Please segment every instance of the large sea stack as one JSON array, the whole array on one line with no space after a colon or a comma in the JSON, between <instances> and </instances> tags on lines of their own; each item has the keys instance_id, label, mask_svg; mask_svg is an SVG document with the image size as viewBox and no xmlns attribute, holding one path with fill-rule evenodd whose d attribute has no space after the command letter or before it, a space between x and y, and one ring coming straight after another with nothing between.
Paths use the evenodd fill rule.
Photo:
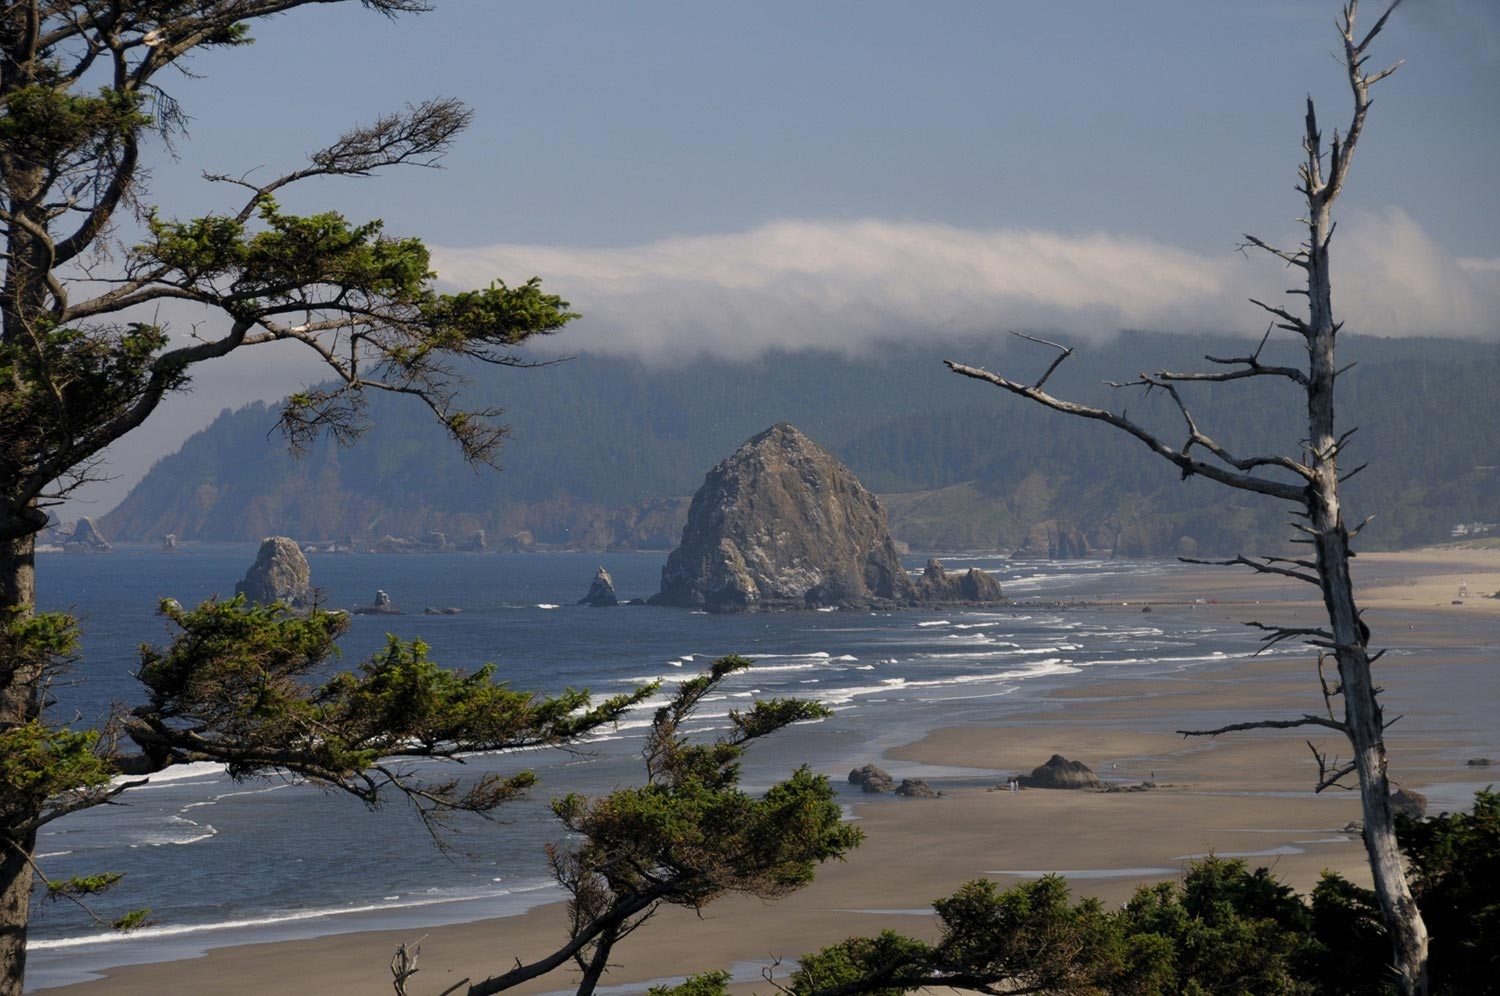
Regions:
<instances>
[{"instance_id":1,"label":"large sea stack","mask_svg":"<svg viewBox=\"0 0 1500 996\"><path fill-rule=\"evenodd\" d=\"M235 595L244 595L249 602L265 604L279 602L296 609L309 607L314 602L308 561L296 541L284 536L273 536L263 539L255 562L235 588Z\"/></svg>"},{"instance_id":2,"label":"large sea stack","mask_svg":"<svg viewBox=\"0 0 1500 996\"><path fill-rule=\"evenodd\" d=\"M929 601L903 569L881 504L843 464L793 426L783 422L752 438L710 472L691 502L681 541L663 569L661 591L651 602L723 612L830 607L854 608L920 605ZM997 586L984 589L999 600Z\"/></svg>"}]
</instances>

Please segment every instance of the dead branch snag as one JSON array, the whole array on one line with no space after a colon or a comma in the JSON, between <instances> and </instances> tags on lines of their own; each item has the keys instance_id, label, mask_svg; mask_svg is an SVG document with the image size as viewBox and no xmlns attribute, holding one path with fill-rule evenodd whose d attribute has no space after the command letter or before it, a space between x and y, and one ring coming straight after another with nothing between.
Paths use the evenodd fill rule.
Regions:
<instances>
[{"instance_id":1,"label":"dead branch snag","mask_svg":"<svg viewBox=\"0 0 1500 996\"><path fill-rule=\"evenodd\" d=\"M1353 752L1345 762L1307 742L1319 766L1316 791L1338 786L1347 775L1357 775L1363 813L1363 839L1383 917L1392 945L1392 965L1401 993L1411 996L1427 993L1427 930L1405 879L1395 835L1383 732L1386 727L1372 675L1369 631L1360 618L1349 570L1350 542L1365 523L1349 529L1343 519L1339 485L1364 469L1364 464L1342 474L1337 463L1352 432L1335 433L1334 385L1347 368L1335 363L1336 337L1342 326L1333 316L1329 255L1335 225L1331 210L1342 190L1371 105L1370 89L1401 65L1367 72L1368 50L1402 0L1392 0L1363 36L1356 33L1359 0L1346 0L1338 25L1353 108L1347 126L1325 144L1312 99L1307 99L1298 188L1305 201L1306 239L1296 251L1286 251L1250 234L1241 248L1265 251L1305 275L1305 285L1289 292L1307 298L1306 315L1256 299L1250 301L1273 319L1259 347L1246 357L1206 358L1229 370L1179 373L1164 371L1118 386L1164 391L1174 400L1187 426L1188 439L1177 449L1125 415L1055 397L1042 388L1071 348L1044 342L1062 353L1032 386L949 360L950 369L1067 415L1102 422L1135 437L1187 476L1198 474L1222 485L1288 502L1305 522L1293 522L1294 542L1312 546L1314 554L1306 559L1269 557L1187 562L1237 565L1318 585L1327 611L1327 627L1301 628L1249 623L1266 632L1263 650L1292 639L1319 648L1319 680L1328 714L1284 720L1258 720L1184 734L1212 736L1242 730L1321 726L1344 734ZM1223 382L1259 376L1281 377L1301 387L1308 428L1300 459L1271 456L1236 457L1205 434L1172 385L1178 381ZM1296 334L1304 341L1308 358L1305 370L1261 364L1261 347L1276 328ZM1291 473L1296 483L1261 476L1265 467ZM1325 678L1324 665L1330 659L1337 665L1337 682ZM1333 699L1342 699L1343 718L1336 720ZM1195 457L1194 447L1212 459Z\"/></svg>"}]
</instances>

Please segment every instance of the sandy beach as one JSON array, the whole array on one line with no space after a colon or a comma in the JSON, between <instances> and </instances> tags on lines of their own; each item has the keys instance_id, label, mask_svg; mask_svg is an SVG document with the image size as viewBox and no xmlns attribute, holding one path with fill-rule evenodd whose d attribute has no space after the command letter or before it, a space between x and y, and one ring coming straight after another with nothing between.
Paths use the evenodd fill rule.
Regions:
<instances>
[{"instance_id":1,"label":"sandy beach","mask_svg":"<svg viewBox=\"0 0 1500 996\"><path fill-rule=\"evenodd\" d=\"M1085 762L1109 782L1155 781L1157 789L1142 792L1008 791L970 780L932 784L948 794L936 800L850 797L868 841L844 863L823 867L814 885L775 904L734 898L712 905L703 917L668 909L620 946L606 983L632 993L654 983L716 968L731 969L749 993L766 965L783 978L798 954L851 935L890 928L922 936L935 934L929 904L972 878L989 877L1005 885L1052 870L1067 874L1076 893L1122 902L1140 882L1174 878L1195 855L1243 856L1300 888L1310 888L1325 868L1367 881L1358 835L1343 832L1360 808L1352 792L1312 793L1316 768L1303 731L1247 733L1185 740L1174 731L1322 710L1312 656L1245 660L1146 677L1128 674L1048 696L1031 712L1000 725L947 728L869 760L958 766L992 773L996 785L1058 753ZM1500 550L1444 549L1358 557L1361 601L1378 645L1392 648L1376 675L1387 692L1387 715L1403 715L1388 737L1394 782L1432 795L1435 809L1458 806L1500 771L1466 764L1469 758L1500 758L1500 735L1491 718L1500 698L1500 599L1484 597L1500 589ZM411 992L435 995L464 977L481 978L550 952L563 937L563 909L553 904L516 917L412 931L378 931L275 944L219 948L196 960L119 968L98 981L44 990L54 996L369 994L391 992L387 963L397 942L422 940L421 970ZM1142 613L1203 613L1205 618L1285 622L1322 613L1313 588L1225 568L1205 568L1173 575L1154 590L1118 592L1121 623ZM562 969L515 992L567 991L577 975Z\"/></svg>"}]
</instances>

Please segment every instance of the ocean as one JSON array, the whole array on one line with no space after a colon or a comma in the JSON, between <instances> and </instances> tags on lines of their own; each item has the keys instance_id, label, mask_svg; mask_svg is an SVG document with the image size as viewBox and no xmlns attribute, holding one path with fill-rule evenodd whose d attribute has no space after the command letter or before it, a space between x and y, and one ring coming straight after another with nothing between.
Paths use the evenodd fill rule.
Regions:
<instances>
[{"instance_id":1,"label":"ocean","mask_svg":"<svg viewBox=\"0 0 1500 996\"><path fill-rule=\"evenodd\" d=\"M469 670L493 661L512 686L549 693L573 686L608 696L652 680L680 682L718 656L737 652L758 662L706 702L688 729L706 737L725 727L725 713L759 696L802 696L831 706L833 718L796 726L754 746L744 772L746 789L762 790L803 762L841 782L848 771L939 726L1002 722L1006 716L1048 708L1041 695L1063 684L1206 666L1255 651L1257 635L1182 608L1143 614L1138 606L1100 603L1108 592L1157 589L1179 567L1166 562L1044 562L961 555L944 559L950 571L973 564L995 573L1017 606L992 610L783 613L719 617L666 607L578 607L597 566L609 569L621 598L650 595L658 586L663 554L312 555L312 575L329 608L367 605L382 588L406 615L353 617L338 667L353 667L383 645L388 633L427 641L437 662ZM108 805L60 819L44 829L37 857L49 878L123 871L122 883L90 904L104 921L149 906L151 925L128 934L113 933L71 903L39 901L30 934L28 984L33 989L81 981L110 966L188 957L211 947L372 929L411 928L512 914L561 896L548 877L543 846L564 836L546 806L551 797L569 792L600 793L641 779L638 751L654 705L650 703L574 751L529 751L470 758L456 774L535 769L543 781L531 798L505 807L498 820L459 819L443 850L400 799L375 812L348 796L282 778L230 781L218 767L201 763L167 771ZM154 608L163 596L188 604L229 593L256 555L254 545L203 545L173 553L127 548L102 556L41 555L38 564L38 605L79 615L85 632L82 660L54 690L56 717L89 724L141 697L133 676L141 643L165 644L172 632ZM991 785L995 771L881 763L894 775ZM422 615L426 606L459 607L457 615ZM906 560L915 573L926 555Z\"/></svg>"}]
</instances>

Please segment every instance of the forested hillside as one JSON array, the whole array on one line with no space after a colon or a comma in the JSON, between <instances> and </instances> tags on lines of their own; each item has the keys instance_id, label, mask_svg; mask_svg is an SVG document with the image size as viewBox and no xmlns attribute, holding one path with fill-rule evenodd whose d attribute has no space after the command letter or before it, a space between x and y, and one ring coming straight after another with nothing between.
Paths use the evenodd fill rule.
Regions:
<instances>
[{"instance_id":1,"label":"forested hillside","mask_svg":"<svg viewBox=\"0 0 1500 996\"><path fill-rule=\"evenodd\" d=\"M705 359L664 367L594 355L532 370L482 370L471 397L503 405L514 430L498 473L466 467L419 406L372 397L370 430L352 450L321 443L299 461L291 458L274 430L275 408L259 404L225 414L153 469L102 525L113 541L255 539L275 531L310 540L419 537L436 528L456 537L484 528L495 546L522 529L539 541L587 548L670 546L682 512L680 504L640 502L693 493L706 471L748 437L777 421L790 421L845 460L869 487L886 496L896 535L919 548L1017 548L1071 552L1078 541L1097 551L1150 556L1188 547L1221 551L1278 542L1286 532L1280 509L1177 475L1107 427L1066 419L946 371L940 360L950 357L1023 377L1041 375L1053 354L1033 345L1000 335L991 340L893 345L879 354L850 357L821 351L777 352L746 363ZM1346 361L1359 361L1340 381L1342 424L1360 427L1345 464L1372 464L1348 483L1346 506L1350 519L1378 516L1361 538L1373 546L1401 546L1443 538L1457 521L1500 521L1499 347L1450 341L1349 339L1342 348ZM1177 439L1182 418L1168 401L1104 385L1144 370L1202 368L1204 354L1243 355L1253 342L1126 332L1105 345L1085 346L1048 383L1061 394L1121 406ZM1242 382L1184 392L1204 429L1237 453L1299 446L1300 399L1277 383Z\"/></svg>"}]
</instances>

